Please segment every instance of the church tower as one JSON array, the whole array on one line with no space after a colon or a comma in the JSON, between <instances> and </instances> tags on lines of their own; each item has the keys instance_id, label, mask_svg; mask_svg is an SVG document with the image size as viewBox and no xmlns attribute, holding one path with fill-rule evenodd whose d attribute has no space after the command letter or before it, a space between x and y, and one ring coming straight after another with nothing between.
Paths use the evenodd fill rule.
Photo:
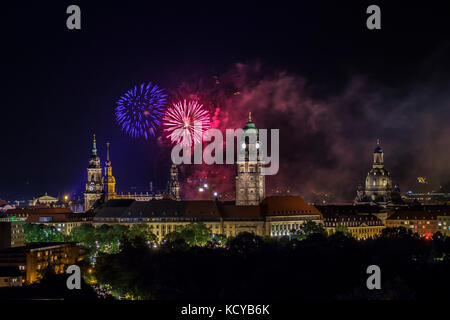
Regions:
<instances>
[{"instance_id":1,"label":"church tower","mask_svg":"<svg viewBox=\"0 0 450 320\"><path fill-rule=\"evenodd\" d=\"M100 199L103 193L102 176L102 172L100 164L100 159L97 154L96 142L95 133L93 139L93 145L92 154L89 160L89 165L87 169L87 182L84 195L84 210L86 211L90 210L95 202Z\"/></svg>"},{"instance_id":2,"label":"church tower","mask_svg":"<svg viewBox=\"0 0 450 320\"><path fill-rule=\"evenodd\" d=\"M372 201L383 203L387 202L389 199L390 193L392 189L392 180L390 174L384 167L384 154L378 139L377 145L374 151L373 156L373 167L369 172L366 179L365 186L365 196L369 198Z\"/></svg>"},{"instance_id":3,"label":"church tower","mask_svg":"<svg viewBox=\"0 0 450 320\"><path fill-rule=\"evenodd\" d=\"M116 197L115 187L116 183L116 181L113 175L112 174L112 169L111 162L109 156L109 148L110 144L111 143L107 142L107 160L105 163L105 173L104 182L105 198L105 202Z\"/></svg>"},{"instance_id":4,"label":"church tower","mask_svg":"<svg viewBox=\"0 0 450 320\"><path fill-rule=\"evenodd\" d=\"M243 157L238 156L236 170L236 205L259 205L261 201L265 199L265 177L263 173L264 168L260 146L258 130L251 119L251 113L249 113L249 119L244 128L243 129L242 141L238 142L238 147L242 153Z\"/></svg>"},{"instance_id":5,"label":"church tower","mask_svg":"<svg viewBox=\"0 0 450 320\"><path fill-rule=\"evenodd\" d=\"M178 169L176 165L174 164L173 163L170 170L170 174L167 189L167 193L172 196L175 200L180 201L181 199L179 192L180 188L178 177Z\"/></svg>"}]
</instances>

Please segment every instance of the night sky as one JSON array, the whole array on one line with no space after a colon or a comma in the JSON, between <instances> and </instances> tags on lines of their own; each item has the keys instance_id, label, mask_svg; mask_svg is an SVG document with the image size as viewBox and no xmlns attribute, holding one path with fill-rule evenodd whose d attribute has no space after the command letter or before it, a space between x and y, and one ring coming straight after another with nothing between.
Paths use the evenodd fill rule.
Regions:
<instances>
[{"instance_id":1,"label":"night sky","mask_svg":"<svg viewBox=\"0 0 450 320\"><path fill-rule=\"evenodd\" d=\"M311 192L334 193L336 201L349 201L355 196L356 183L363 182L370 167L377 137L381 139L385 155L385 164L402 191L419 189L415 178L425 176L430 183L430 191L450 182L450 123L450 23L448 19L449 6L443 1L427 1L421 6L405 1L390 2L356 1L352 4L335 1L254 2L250 3L223 1L195 2L137 1L90 1L22 2L2 4L1 33L2 37L0 199L28 199L46 192L55 196L84 190L92 137L95 132L102 163L106 157L105 142L110 141L113 170L118 191L146 190L151 180L163 189L169 166L167 159L168 149L165 143L131 138L122 132L114 117L115 103L124 92L139 83L151 81L173 93L178 89L187 94L199 94L207 105L216 99L209 87L217 76L225 86L241 93L239 98L229 96L225 88L216 102L224 119L222 127L244 126L249 110L259 128L281 128L281 169L278 176L268 178L268 182L285 186L307 198ZM80 5L82 13L82 29L74 32L66 28L66 7L71 4ZM366 7L371 4L379 4L382 14L382 30L366 29Z\"/></svg>"}]
</instances>

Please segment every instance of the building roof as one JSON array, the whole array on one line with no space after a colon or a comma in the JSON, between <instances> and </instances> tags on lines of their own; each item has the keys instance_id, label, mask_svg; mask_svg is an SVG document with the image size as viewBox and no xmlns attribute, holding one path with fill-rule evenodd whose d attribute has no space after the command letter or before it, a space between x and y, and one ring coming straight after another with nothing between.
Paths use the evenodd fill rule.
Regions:
<instances>
[{"instance_id":1,"label":"building roof","mask_svg":"<svg viewBox=\"0 0 450 320\"><path fill-rule=\"evenodd\" d=\"M40 201L58 201L58 199L54 197L50 196L46 194L42 196L40 196L35 200Z\"/></svg>"},{"instance_id":2,"label":"building roof","mask_svg":"<svg viewBox=\"0 0 450 320\"><path fill-rule=\"evenodd\" d=\"M215 218L220 218L220 214L219 209L216 202L212 201L203 200L201 201L184 201L185 209L185 217L201 217L206 218L206 217L210 218L214 217Z\"/></svg>"},{"instance_id":3,"label":"building roof","mask_svg":"<svg viewBox=\"0 0 450 320\"><path fill-rule=\"evenodd\" d=\"M0 254L21 253L27 252L30 251L42 250L53 249L53 248L69 246L78 245L78 243L74 242L33 242L23 246L0 249Z\"/></svg>"},{"instance_id":4,"label":"building roof","mask_svg":"<svg viewBox=\"0 0 450 320\"><path fill-rule=\"evenodd\" d=\"M97 209L95 219L114 218L161 218L216 219L224 218L225 219L263 219L265 215L270 216L287 216L310 215L316 215L322 218L321 214L315 207L308 204L299 196L288 196L284 197L274 196L265 199L261 205L251 206L237 206L232 202L220 202L211 200L178 201L170 199L143 201L128 200L124 201L110 200L104 205Z\"/></svg>"},{"instance_id":5,"label":"building roof","mask_svg":"<svg viewBox=\"0 0 450 320\"><path fill-rule=\"evenodd\" d=\"M69 208L61 208L55 207L57 208L39 207L21 207L19 208L11 209L6 211L7 216L12 216L22 214L34 215L53 214L69 214L74 212Z\"/></svg>"},{"instance_id":6,"label":"building roof","mask_svg":"<svg viewBox=\"0 0 450 320\"><path fill-rule=\"evenodd\" d=\"M77 221L91 219L94 215L90 213L75 213L69 208L51 208L21 207L23 208L10 209L5 212L6 217L10 218L15 217L23 217L27 219L25 221L35 223L41 222L40 217L51 217L51 220L46 222L54 222Z\"/></svg>"},{"instance_id":7,"label":"building roof","mask_svg":"<svg viewBox=\"0 0 450 320\"><path fill-rule=\"evenodd\" d=\"M400 211L397 211L390 215L387 219L388 220L434 220L439 216L444 214L441 212L431 212L415 210L404 210Z\"/></svg>"},{"instance_id":8,"label":"building roof","mask_svg":"<svg viewBox=\"0 0 450 320\"><path fill-rule=\"evenodd\" d=\"M383 222L377 217L373 215L369 214L370 215L342 215L328 216L324 218L324 223L325 227L335 226L335 224L341 224L353 227L372 226L382 226Z\"/></svg>"},{"instance_id":9,"label":"building roof","mask_svg":"<svg viewBox=\"0 0 450 320\"><path fill-rule=\"evenodd\" d=\"M262 211L260 206L237 206L233 204L224 204L220 206L220 210L223 218L228 220L239 219L263 219Z\"/></svg>"},{"instance_id":10,"label":"building roof","mask_svg":"<svg viewBox=\"0 0 450 320\"><path fill-rule=\"evenodd\" d=\"M355 205L350 204L346 205L318 205L314 206L323 214L324 218L333 217L337 215L346 215L369 214L378 213L381 211L379 206L367 204Z\"/></svg>"},{"instance_id":11,"label":"building roof","mask_svg":"<svg viewBox=\"0 0 450 320\"><path fill-rule=\"evenodd\" d=\"M270 196L264 199L261 206L265 216L283 216L306 215L318 215L323 217L320 211L315 207L309 204L299 196Z\"/></svg>"}]
</instances>

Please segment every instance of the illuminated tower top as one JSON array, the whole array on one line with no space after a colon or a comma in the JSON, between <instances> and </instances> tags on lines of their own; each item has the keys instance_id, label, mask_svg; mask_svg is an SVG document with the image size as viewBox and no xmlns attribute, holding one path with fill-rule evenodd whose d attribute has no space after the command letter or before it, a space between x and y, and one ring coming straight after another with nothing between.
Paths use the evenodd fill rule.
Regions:
<instances>
[{"instance_id":1,"label":"illuminated tower top","mask_svg":"<svg viewBox=\"0 0 450 320\"><path fill-rule=\"evenodd\" d=\"M92 155L96 155L95 156L97 155L96 140L95 134L93 134L93 144Z\"/></svg>"},{"instance_id":2,"label":"illuminated tower top","mask_svg":"<svg viewBox=\"0 0 450 320\"><path fill-rule=\"evenodd\" d=\"M384 166L383 163L384 159L383 155L383 151L380 145L380 141L381 140L377 139L377 145L374 151L373 166L373 168L381 168Z\"/></svg>"},{"instance_id":3,"label":"illuminated tower top","mask_svg":"<svg viewBox=\"0 0 450 320\"><path fill-rule=\"evenodd\" d=\"M111 143L107 142L107 160L105 163L105 177L104 181L105 199L106 201L110 199L114 199L116 195L115 188L116 181L114 176L112 174L112 169L111 162L109 156L109 148L110 144Z\"/></svg>"},{"instance_id":4,"label":"illuminated tower top","mask_svg":"<svg viewBox=\"0 0 450 320\"><path fill-rule=\"evenodd\" d=\"M246 123L243 129L243 137L238 148L240 148L240 152L244 151L245 153L242 158L242 152L238 157L236 165L236 199L235 203L240 206L245 205L259 205L261 201L265 198L265 177L263 174L263 163L261 159L259 140L259 132L256 126L251 119L251 113L249 113L248 121Z\"/></svg>"},{"instance_id":5,"label":"illuminated tower top","mask_svg":"<svg viewBox=\"0 0 450 320\"><path fill-rule=\"evenodd\" d=\"M86 211L91 209L96 201L100 199L103 193L103 187L102 170L99 156L97 155L96 140L95 133L93 136L92 149L92 153L89 159L89 165L87 169L87 180L86 187L84 195L84 208Z\"/></svg>"},{"instance_id":6,"label":"illuminated tower top","mask_svg":"<svg viewBox=\"0 0 450 320\"><path fill-rule=\"evenodd\" d=\"M93 138L93 144L92 153L90 157L89 164L89 168L101 168L100 163L100 159L97 154L96 142L96 138L94 133Z\"/></svg>"},{"instance_id":7,"label":"illuminated tower top","mask_svg":"<svg viewBox=\"0 0 450 320\"><path fill-rule=\"evenodd\" d=\"M178 169L176 165L174 164L173 163L170 169L170 174L168 183L167 188L167 193L172 196L175 200L179 201L181 200L180 195L180 187L178 177Z\"/></svg>"}]
</instances>

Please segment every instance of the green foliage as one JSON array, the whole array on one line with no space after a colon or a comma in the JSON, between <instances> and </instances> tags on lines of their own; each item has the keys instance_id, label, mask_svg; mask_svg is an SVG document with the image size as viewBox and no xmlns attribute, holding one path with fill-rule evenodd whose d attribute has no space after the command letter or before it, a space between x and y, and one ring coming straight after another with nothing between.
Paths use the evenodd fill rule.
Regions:
<instances>
[{"instance_id":1,"label":"green foliage","mask_svg":"<svg viewBox=\"0 0 450 320\"><path fill-rule=\"evenodd\" d=\"M285 237L260 237L246 231L230 239L225 247L210 246L211 240L203 247L188 245L177 231L166 238L171 245L164 244L165 249L123 245L123 250L117 254L102 254L97 258L96 274L99 285L105 285L118 295L141 299L172 300L185 300L255 299L292 299L301 300L366 299L385 300L412 299L440 299L449 297L450 278L446 276L450 265L450 260L446 259L450 251L450 242L448 238L436 236L436 240L419 238L407 232L404 239L379 237L362 241L347 237L341 231L326 237L318 231L302 241ZM365 285L367 265L376 264L382 268L382 290L369 291ZM184 244L182 252L177 244Z\"/></svg>"},{"instance_id":2,"label":"green foliage","mask_svg":"<svg viewBox=\"0 0 450 320\"><path fill-rule=\"evenodd\" d=\"M182 239L189 246L204 246L208 241L212 240L212 233L210 229L206 227L205 223L191 223L191 224L184 226L177 227L175 231L170 233L165 236L165 242L172 242L176 241L180 243Z\"/></svg>"},{"instance_id":3,"label":"green foliage","mask_svg":"<svg viewBox=\"0 0 450 320\"><path fill-rule=\"evenodd\" d=\"M417 239L420 237L418 233L416 233L411 230L404 227L394 227L390 228L384 228L381 233L380 237L386 239L406 239L410 238L413 239Z\"/></svg>"},{"instance_id":4,"label":"green foliage","mask_svg":"<svg viewBox=\"0 0 450 320\"><path fill-rule=\"evenodd\" d=\"M342 233L344 236L349 237L353 237L352 234L345 225L341 224L338 224L335 229L335 233Z\"/></svg>"},{"instance_id":5,"label":"green foliage","mask_svg":"<svg viewBox=\"0 0 450 320\"><path fill-rule=\"evenodd\" d=\"M327 233L323 225L324 224L313 222L315 221L308 221L305 223L301 224L299 230L296 231L292 236L292 238L300 240L303 240L311 236L316 235L325 236L328 234Z\"/></svg>"},{"instance_id":6,"label":"green foliage","mask_svg":"<svg viewBox=\"0 0 450 320\"><path fill-rule=\"evenodd\" d=\"M135 224L130 227L120 224L108 225L104 224L98 227L97 228L90 224L83 224L83 225L73 228L70 235L71 241L80 242L87 248L88 248L91 256L95 256L99 253L118 253L121 249L121 244L126 243L136 246L141 243L144 243L148 246L156 242L156 236L151 231L147 224Z\"/></svg>"},{"instance_id":7,"label":"green foliage","mask_svg":"<svg viewBox=\"0 0 450 320\"><path fill-rule=\"evenodd\" d=\"M129 233L128 234L128 240L132 242L136 242L139 238L143 240L149 244L154 244L157 240L156 235L152 233L152 232L149 225L147 224L134 224L130 229Z\"/></svg>"},{"instance_id":8,"label":"green foliage","mask_svg":"<svg viewBox=\"0 0 450 320\"><path fill-rule=\"evenodd\" d=\"M60 242L65 240L65 236L54 227L42 224L30 223L25 223L24 228L24 238L26 243L35 242Z\"/></svg>"},{"instance_id":9,"label":"green foliage","mask_svg":"<svg viewBox=\"0 0 450 320\"><path fill-rule=\"evenodd\" d=\"M241 232L235 237L229 239L227 243L227 247L231 250L238 253L243 254L250 251L251 252L257 250L261 248L264 242L263 238L248 232Z\"/></svg>"}]
</instances>

